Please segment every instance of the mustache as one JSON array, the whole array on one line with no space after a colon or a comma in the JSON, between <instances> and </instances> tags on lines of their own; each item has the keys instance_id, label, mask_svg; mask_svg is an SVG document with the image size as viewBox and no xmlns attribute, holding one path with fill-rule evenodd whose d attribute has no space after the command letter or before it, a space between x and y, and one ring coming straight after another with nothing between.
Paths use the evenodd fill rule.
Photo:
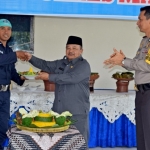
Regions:
<instances>
[{"instance_id":1,"label":"mustache","mask_svg":"<svg viewBox=\"0 0 150 150\"><path fill-rule=\"evenodd\" d=\"M68 55L74 55L74 53L69 52Z\"/></svg>"}]
</instances>

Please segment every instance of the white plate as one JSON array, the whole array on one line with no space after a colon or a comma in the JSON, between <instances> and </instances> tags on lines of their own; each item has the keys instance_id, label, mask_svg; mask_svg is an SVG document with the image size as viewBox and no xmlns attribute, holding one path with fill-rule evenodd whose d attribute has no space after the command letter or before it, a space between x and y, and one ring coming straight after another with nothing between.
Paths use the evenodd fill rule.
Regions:
<instances>
[{"instance_id":1,"label":"white plate","mask_svg":"<svg viewBox=\"0 0 150 150\"><path fill-rule=\"evenodd\" d=\"M31 80L32 79L36 79L34 78L38 75L23 75L26 79L30 79Z\"/></svg>"}]
</instances>

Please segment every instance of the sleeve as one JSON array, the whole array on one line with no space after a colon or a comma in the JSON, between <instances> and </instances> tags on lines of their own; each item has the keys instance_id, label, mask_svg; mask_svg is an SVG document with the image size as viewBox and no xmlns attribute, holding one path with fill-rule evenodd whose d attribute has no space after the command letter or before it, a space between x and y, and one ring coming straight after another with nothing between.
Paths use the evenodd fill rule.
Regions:
<instances>
[{"instance_id":1,"label":"sleeve","mask_svg":"<svg viewBox=\"0 0 150 150\"><path fill-rule=\"evenodd\" d=\"M91 72L90 65L89 66L88 62L84 61L84 62L79 63L72 71L67 73L61 74L50 74L49 79L51 81L58 84L73 84L81 82L83 80L87 79L89 80Z\"/></svg>"},{"instance_id":2,"label":"sleeve","mask_svg":"<svg viewBox=\"0 0 150 150\"><path fill-rule=\"evenodd\" d=\"M125 59L124 61L124 65L122 67L129 71L134 71L134 70L126 66L125 65ZM126 59L128 59L127 57Z\"/></svg>"},{"instance_id":3,"label":"sleeve","mask_svg":"<svg viewBox=\"0 0 150 150\"><path fill-rule=\"evenodd\" d=\"M16 52L15 54L15 52L11 52L7 54L0 55L0 66L1 66L13 63L17 62Z\"/></svg>"},{"instance_id":4,"label":"sleeve","mask_svg":"<svg viewBox=\"0 0 150 150\"><path fill-rule=\"evenodd\" d=\"M54 73L57 66L57 60L55 61L48 61L38 58L34 56L32 56L32 57L29 61L32 65L40 69L45 72L52 73Z\"/></svg>"},{"instance_id":5,"label":"sleeve","mask_svg":"<svg viewBox=\"0 0 150 150\"><path fill-rule=\"evenodd\" d=\"M124 60L124 64L125 68L129 68L130 70L141 71L146 72L150 72L150 65L149 64L144 61L146 60L140 59L133 59L127 58Z\"/></svg>"},{"instance_id":6,"label":"sleeve","mask_svg":"<svg viewBox=\"0 0 150 150\"><path fill-rule=\"evenodd\" d=\"M144 59L142 59L137 56L136 55L133 59L127 58L124 60L124 66L123 67L128 70L131 71L135 70L133 71L139 71L150 72L150 65L146 63ZM142 41L141 39L140 47L143 45L142 43L145 41L145 37L143 37ZM139 48L137 52L141 52L140 51L141 48Z\"/></svg>"},{"instance_id":7,"label":"sleeve","mask_svg":"<svg viewBox=\"0 0 150 150\"><path fill-rule=\"evenodd\" d=\"M15 64L13 64L12 67L12 71L11 72L12 76L11 80L15 82L16 83L21 86L22 84L23 86L24 80L21 80L21 78L19 74L17 72L15 68Z\"/></svg>"}]
</instances>

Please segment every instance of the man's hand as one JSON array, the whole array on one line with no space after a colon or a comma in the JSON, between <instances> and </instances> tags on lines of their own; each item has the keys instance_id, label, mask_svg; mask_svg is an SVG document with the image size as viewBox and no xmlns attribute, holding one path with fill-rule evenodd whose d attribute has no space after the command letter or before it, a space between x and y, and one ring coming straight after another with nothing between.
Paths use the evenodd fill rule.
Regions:
<instances>
[{"instance_id":1,"label":"man's hand","mask_svg":"<svg viewBox=\"0 0 150 150\"><path fill-rule=\"evenodd\" d=\"M40 80L49 80L49 74L45 72L40 72L39 71L38 76L35 77L35 79Z\"/></svg>"},{"instance_id":2,"label":"man's hand","mask_svg":"<svg viewBox=\"0 0 150 150\"><path fill-rule=\"evenodd\" d=\"M125 57L124 53L120 50L121 51L117 51L116 49L114 49L114 53L110 56L110 58L104 61L105 66L106 65L110 65L110 68L115 67L113 66L118 65L122 66L123 65L122 62Z\"/></svg>"},{"instance_id":3,"label":"man's hand","mask_svg":"<svg viewBox=\"0 0 150 150\"><path fill-rule=\"evenodd\" d=\"M32 55L30 53L22 51L16 51L17 58L18 58L23 61L29 61L31 59Z\"/></svg>"},{"instance_id":4,"label":"man's hand","mask_svg":"<svg viewBox=\"0 0 150 150\"><path fill-rule=\"evenodd\" d=\"M26 56L24 51L16 51L16 55L18 59L19 57L19 59L24 61L27 60L27 56Z\"/></svg>"},{"instance_id":5,"label":"man's hand","mask_svg":"<svg viewBox=\"0 0 150 150\"><path fill-rule=\"evenodd\" d=\"M32 58L32 54L31 54L27 52L25 52L25 56L26 56L28 61Z\"/></svg>"},{"instance_id":6,"label":"man's hand","mask_svg":"<svg viewBox=\"0 0 150 150\"><path fill-rule=\"evenodd\" d=\"M24 76L20 76L21 80L27 80Z\"/></svg>"},{"instance_id":7,"label":"man's hand","mask_svg":"<svg viewBox=\"0 0 150 150\"><path fill-rule=\"evenodd\" d=\"M118 51L114 48L113 47L113 52L114 50L113 54L110 55L110 58L114 57Z\"/></svg>"}]
</instances>

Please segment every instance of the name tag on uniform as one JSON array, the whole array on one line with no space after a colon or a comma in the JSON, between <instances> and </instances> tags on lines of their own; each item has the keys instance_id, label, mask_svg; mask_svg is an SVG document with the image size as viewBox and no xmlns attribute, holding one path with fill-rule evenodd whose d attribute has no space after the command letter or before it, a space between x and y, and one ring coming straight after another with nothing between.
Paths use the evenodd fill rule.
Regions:
<instances>
[{"instance_id":1,"label":"name tag on uniform","mask_svg":"<svg viewBox=\"0 0 150 150\"><path fill-rule=\"evenodd\" d=\"M147 55L148 51L147 49L143 50L142 49L142 53L146 53Z\"/></svg>"}]
</instances>

